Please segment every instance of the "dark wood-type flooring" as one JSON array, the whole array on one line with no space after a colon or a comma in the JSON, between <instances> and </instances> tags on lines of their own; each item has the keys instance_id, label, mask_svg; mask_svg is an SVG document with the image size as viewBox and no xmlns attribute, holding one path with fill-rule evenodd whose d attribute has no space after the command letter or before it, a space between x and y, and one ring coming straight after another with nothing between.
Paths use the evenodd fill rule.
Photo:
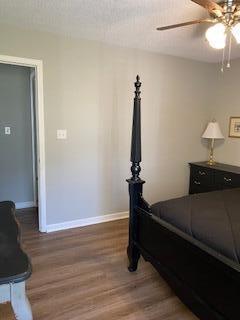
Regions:
<instances>
[{"instance_id":1,"label":"dark wood-type flooring","mask_svg":"<svg viewBox=\"0 0 240 320\"><path fill-rule=\"evenodd\" d=\"M21 224L24 247L32 259L33 269L33 274L27 285L28 296L32 306L34 320L163 320L196 320L197 318L181 303L168 286L155 271L152 266L141 259L138 271L132 274L128 273L126 251L128 232L128 220L123 220L48 234L42 234L37 231L36 215L32 209L20 211L18 215ZM0 319L6 320L15 319L12 313L10 305L0 305Z\"/></svg>"}]
</instances>

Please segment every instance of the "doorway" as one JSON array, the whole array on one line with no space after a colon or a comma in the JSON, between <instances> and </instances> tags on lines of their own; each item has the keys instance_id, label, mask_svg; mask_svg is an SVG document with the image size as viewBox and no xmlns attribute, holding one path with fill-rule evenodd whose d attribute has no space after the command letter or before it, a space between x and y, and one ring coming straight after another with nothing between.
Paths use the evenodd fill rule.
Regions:
<instances>
[{"instance_id":1,"label":"doorway","mask_svg":"<svg viewBox=\"0 0 240 320\"><path fill-rule=\"evenodd\" d=\"M38 213L38 221L39 229L42 233L46 231L45 163L44 124L42 73L42 62L38 60L27 59L5 56L0 56L1 88L0 105L1 109L0 120L0 138L2 141L1 159L2 165L2 176L0 188L0 201L11 200L15 202L17 209L38 208L38 210L31 209L31 212Z\"/></svg>"}]
</instances>

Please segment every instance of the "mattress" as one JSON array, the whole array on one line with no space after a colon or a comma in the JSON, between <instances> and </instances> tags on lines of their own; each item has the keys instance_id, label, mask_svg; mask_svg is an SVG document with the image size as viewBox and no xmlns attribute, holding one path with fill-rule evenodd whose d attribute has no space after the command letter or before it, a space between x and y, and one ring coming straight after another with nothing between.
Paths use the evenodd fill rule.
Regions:
<instances>
[{"instance_id":1,"label":"mattress","mask_svg":"<svg viewBox=\"0 0 240 320\"><path fill-rule=\"evenodd\" d=\"M151 206L151 210L154 215L179 229L193 238L230 259L238 263L240 262L240 189L232 189L230 190L216 191L212 192L192 195L166 201L159 202Z\"/></svg>"}]
</instances>

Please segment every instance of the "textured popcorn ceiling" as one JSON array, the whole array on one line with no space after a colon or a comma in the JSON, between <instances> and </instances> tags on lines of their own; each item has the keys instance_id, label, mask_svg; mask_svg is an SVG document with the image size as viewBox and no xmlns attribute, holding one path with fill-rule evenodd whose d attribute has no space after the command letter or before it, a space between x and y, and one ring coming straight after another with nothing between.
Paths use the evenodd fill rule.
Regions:
<instances>
[{"instance_id":1,"label":"textured popcorn ceiling","mask_svg":"<svg viewBox=\"0 0 240 320\"><path fill-rule=\"evenodd\" d=\"M159 32L155 30L157 26L171 24L208 16L206 11L189 0L42 0L0 0L0 23L17 26L30 29L46 31L79 38L84 38L132 48L136 48L210 62L216 62L221 60L222 52L209 48L204 36L207 26L191 26L169 31ZM234 46L232 57L240 57L240 46Z\"/></svg>"}]
</instances>

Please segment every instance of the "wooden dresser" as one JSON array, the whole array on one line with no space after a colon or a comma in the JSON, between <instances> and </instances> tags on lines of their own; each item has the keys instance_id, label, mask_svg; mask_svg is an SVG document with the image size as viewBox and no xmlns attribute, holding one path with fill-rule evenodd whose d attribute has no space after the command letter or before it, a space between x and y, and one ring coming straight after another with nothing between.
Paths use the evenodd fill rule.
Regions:
<instances>
[{"instance_id":1,"label":"wooden dresser","mask_svg":"<svg viewBox=\"0 0 240 320\"><path fill-rule=\"evenodd\" d=\"M191 194L207 192L218 190L228 189L240 187L240 167L234 166L218 163L212 166L208 165L207 162L197 162L195 163L190 163L190 182L189 193Z\"/></svg>"}]
</instances>

